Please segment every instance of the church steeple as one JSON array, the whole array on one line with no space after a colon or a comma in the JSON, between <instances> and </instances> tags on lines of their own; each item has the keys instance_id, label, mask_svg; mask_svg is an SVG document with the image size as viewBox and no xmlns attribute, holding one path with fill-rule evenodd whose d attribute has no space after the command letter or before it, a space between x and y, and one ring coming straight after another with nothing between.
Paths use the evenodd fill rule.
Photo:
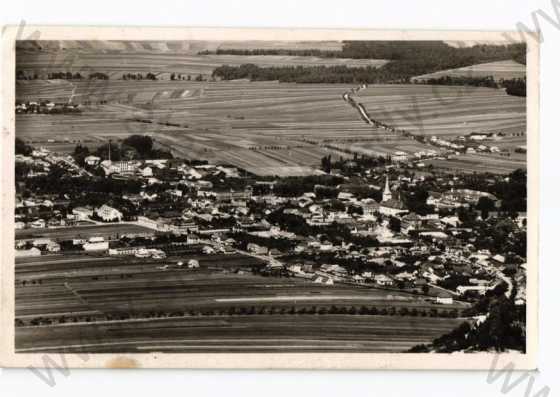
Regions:
<instances>
[{"instance_id":1,"label":"church steeple","mask_svg":"<svg viewBox=\"0 0 560 397\"><path fill-rule=\"evenodd\" d=\"M392 199L392 193L389 186L389 177L387 173L386 177L385 186L382 197L382 202L384 202L388 201Z\"/></svg>"}]
</instances>

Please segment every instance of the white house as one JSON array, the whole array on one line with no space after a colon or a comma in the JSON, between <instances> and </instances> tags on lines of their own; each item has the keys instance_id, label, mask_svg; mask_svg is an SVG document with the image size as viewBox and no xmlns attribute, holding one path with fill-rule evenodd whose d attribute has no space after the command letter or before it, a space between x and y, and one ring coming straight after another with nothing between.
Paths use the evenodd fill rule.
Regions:
<instances>
[{"instance_id":1,"label":"white house","mask_svg":"<svg viewBox=\"0 0 560 397\"><path fill-rule=\"evenodd\" d=\"M436 303L439 304L453 304L453 298L451 297L436 297Z\"/></svg>"},{"instance_id":2,"label":"white house","mask_svg":"<svg viewBox=\"0 0 560 397\"><path fill-rule=\"evenodd\" d=\"M190 269L199 268L200 266L199 261L198 261L194 259L190 259L187 264L187 267Z\"/></svg>"},{"instance_id":3,"label":"white house","mask_svg":"<svg viewBox=\"0 0 560 397\"><path fill-rule=\"evenodd\" d=\"M258 245L253 243L249 243L247 246L247 251L256 254L265 255L267 252L268 251L266 247L262 247Z\"/></svg>"},{"instance_id":4,"label":"white house","mask_svg":"<svg viewBox=\"0 0 560 397\"><path fill-rule=\"evenodd\" d=\"M112 248L108 250L108 254L112 256L119 255L134 255L141 249L145 249L145 247L120 247L116 248Z\"/></svg>"},{"instance_id":5,"label":"white house","mask_svg":"<svg viewBox=\"0 0 560 397\"><path fill-rule=\"evenodd\" d=\"M77 207L72 210L72 214L76 215L78 220L86 220L90 218L93 214L93 210L91 208L83 207Z\"/></svg>"},{"instance_id":6,"label":"white house","mask_svg":"<svg viewBox=\"0 0 560 397\"><path fill-rule=\"evenodd\" d=\"M61 249L60 244L59 244L55 242L50 242L50 243L46 245L46 247L47 251L52 252L59 252Z\"/></svg>"},{"instance_id":7,"label":"white house","mask_svg":"<svg viewBox=\"0 0 560 397\"><path fill-rule=\"evenodd\" d=\"M474 286L469 286L471 285L467 286L458 286L456 289L459 294L463 295L468 292L472 291L477 293L480 295L485 295L488 290L492 288L493 287L480 285Z\"/></svg>"},{"instance_id":8,"label":"white house","mask_svg":"<svg viewBox=\"0 0 560 397\"><path fill-rule=\"evenodd\" d=\"M96 214L104 221L121 221L123 214L118 210L114 208L104 204L96 210Z\"/></svg>"},{"instance_id":9,"label":"white house","mask_svg":"<svg viewBox=\"0 0 560 397\"><path fill-rule=\"evenodd\" d=\"M101 160L101 158L96 156L90 155L91 156L87 156L84 160L85 164L89 165L90 166L95 166L99 164Z\"/></svg>"},{"instance_id":10,"label":"white house","mask_svg":"<svg viewBox=\"0 0 560 397\"><path fill-rule=\"evenodd\" d=\"M391 160L395 162L400 162L409 160L408 159L408 154L405 152L400 151L396 151L391 156Z\"/></svg>"},{"instance_id":11,"label":"white house","mask_svg":"<svg viewBox=\"0 0 560 397\"><path fill-rule=\"evenodd\" d=\"M210 254L214 254L215 252L215 251L212 247L208 246L204 246L202 250L203 253L208 255Z\"/></svg>"},{"instance_id":12,"label":"white house","mask_svg":"<svg viewBox=\"0 0 560 397\"><path fill-rule=\"evenodd\" d=\"M153 171L151 167L146 167L142 169L141 168L141 172L142 176L147 177L152 177L153 175Z\"/></svg>"},{"instance_id":13,"label":"white house","mask_svg":"<svg viewBox=\"0 0 560 397\"><path fill-rule=\"evenodd\" d=\"M393 280L387 276L383 274L379 274L374 276L374 279L376 283L382 286L389 286L393 285Z\"/></svg>"},{"instance_id":14,"label":"white house","mask_svg":"<svg viewBox=\"0 0 560 397\"><path fill-rule=\"evenodd\" d=\"M101 241L97 242L88 242L83 245L83 249L86 251L93 251L108 250L109 248L109 242L107 241Z\"/></svg>"},{"instance_id":15,"label":"white house","mask_svg":"<svg viewBox=\"0 0 560 397\"><path fill-rule=\"evenodd\" d=\"M30 224L31 228L44 228L46 227L46 223L45 220L41 219L39 219L34 221Z\"/></svg>"}]
</instances>

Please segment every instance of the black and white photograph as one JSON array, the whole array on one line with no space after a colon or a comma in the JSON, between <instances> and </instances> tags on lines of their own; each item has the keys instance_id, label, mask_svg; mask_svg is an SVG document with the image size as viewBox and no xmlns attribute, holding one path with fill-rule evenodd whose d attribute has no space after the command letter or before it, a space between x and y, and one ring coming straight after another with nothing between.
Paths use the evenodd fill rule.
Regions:
<instances>
[{"instance_id":1,"label":"black and white photograph","mask_svg":"<svg viewBox=\"0 0 560 397\"><path fill-rule=\"evenodd\" d=\"M536 130L528 121L531 88L526 42L497 40L380 40L344 39L307 40L275 39L235 40L225 33L221 39L155 40L16 40L15 44L14 161L13 341L15 355L60 353L117 355L113 366L134 366L135 354L305 354L344 353L407 357L463 357L460 361L494 353L527 356L530 342L528 277L536 268L528 252L531 240L528 226L537 214L529 209L530 142Z\"/></svg>"}]
</instances>

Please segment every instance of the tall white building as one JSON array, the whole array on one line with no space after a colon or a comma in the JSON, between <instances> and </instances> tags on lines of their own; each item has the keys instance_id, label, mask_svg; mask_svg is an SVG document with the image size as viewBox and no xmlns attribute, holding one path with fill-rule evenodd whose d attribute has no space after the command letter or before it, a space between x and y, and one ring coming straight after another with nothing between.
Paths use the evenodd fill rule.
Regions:
<instances>
[{"instance_id":1,"label":"tall white building","mask_svg":"<svg viewBox=\"0 0 560 397\"><path fill-rule=\"evenodd\" d=\"M382 197L382 202L384 202L388 201L392 199L392 193L389 186L389 178L387 174L386 177L385 186Z\"/></svg>"}]
</instances>

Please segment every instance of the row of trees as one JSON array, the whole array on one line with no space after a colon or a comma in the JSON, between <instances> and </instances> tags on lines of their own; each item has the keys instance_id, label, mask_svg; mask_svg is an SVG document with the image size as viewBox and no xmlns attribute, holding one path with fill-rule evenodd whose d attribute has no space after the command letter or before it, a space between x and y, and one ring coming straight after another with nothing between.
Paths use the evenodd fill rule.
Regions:
<instances>
[{"instance_id":1,"label":"row of trees","mask_svg":"<svg viewBox=\"0 0 560 397\"><path fill-rule=\"evenodd\" d=\"M92 73L87 77L91 80L109 80L109 76L107 74L100 72L94 72L96 73Z\"/></svg>"},{"instance_id":2,"label":"row of trees","mask_svg":"<svg viewBox=\"0 0 560 397\"><path fill-rule=\"evenodd\" d=\"M157 76L154 74L150 72L148 72L145 76L141 73L127 73L122 75L122 80L158 80Z\"/></svg>"},{"instance_id":3,"label":"row of trees","mask_svg":"<svg viewBox=\"0 0 560 397\"><path fill-rule=\"evenodd\" d=\"M101 316L62 316L55 318L38 317L24 320L19 318L15 320L15 327L87 322L92 322L108 320L118 320L123 321L141 318L156 318L198 316L276 315L366 315L429 317L458 318L459 314L458 309L444 310L431 309L400 307L384 307L380 308L364 306L303 306L264 306L234 307L196 308L173 310L161 310L146 312L130 312L108 313ZM123 278L133 275L122 274Z\"/></svg>"},{"instance_id":4,"label":"row of trees","mask_svg":"<svg viewBox=\"0 0 560 397\"><path fill-rule=\"evenodd\" d=\"M201 74L199 74L193 79L191 75L186 75L186 76L179 73L171 73L170 76L170 80L172 81L181 80L185 81L190 81L192 80L200 82L200 81L204 81L204 76Z\"/></svg>"},{"instance_id":5,"label":"row of trees","mask_svg":"<svg viewBox=\"0 0 560 397\"><path fill-rule=\"evenodd\" d=\"M486 87L489 88L499 88L499 85L492 76L479 77L465 76L441 76L443 77L424 79L426 80L420 80L424 83L431 85L441 85L464 86Z\"/></svg>"},{"instance_id":6,"label":"row of trees","mask_svg":"<svg viewBox=\"0 0 560 397\"><path fill-rule=\"evenodd\" d=\"M78 80L85 78L82 74L78 72L74 73L70 72L52 72L47 74L47 79L51 80L52 79ZM16 73L16 80L35 80L39 79L39 75L37 73L29 74L19 69Z\"/></svg>"}]
</instances>

